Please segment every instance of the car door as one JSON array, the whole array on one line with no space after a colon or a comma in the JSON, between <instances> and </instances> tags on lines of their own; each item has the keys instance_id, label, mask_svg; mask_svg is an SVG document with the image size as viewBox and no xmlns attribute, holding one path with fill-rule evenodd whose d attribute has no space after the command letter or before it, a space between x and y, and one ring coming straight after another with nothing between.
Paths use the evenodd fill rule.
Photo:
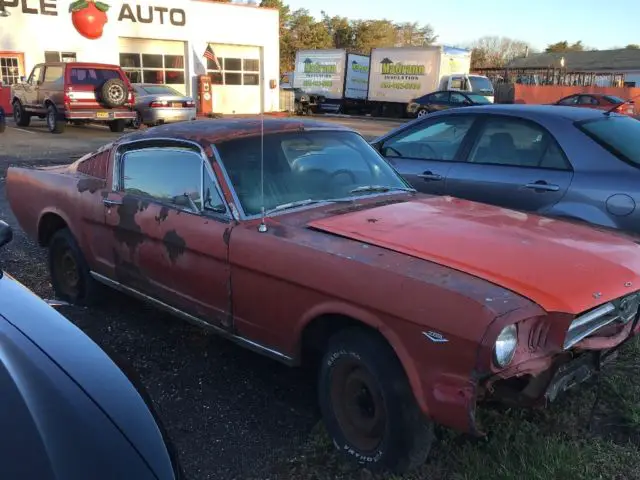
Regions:
<instances>
[{"instance_id":1,"label":"car door","mask_svg":"<svg viewBox=\"0 0 640 480\"><path fill-rule=\"evenodd\" d=\"M434 112L444 110L450 108L449 101L449 92L443 91L439 92L435 92L427 96L427 104L429 112Z\"/></svg>"},{"instance_id":2,"label":"car door","mask_svg":"<svg viewBox=\"0 0 640 480\"><path fill-rule=\"evenodd\" d=\"M38 107L44 110L44 105L47 100L51 100L60 112L64 107L63 100L64 102L64 65L46 65L44 69L42 82L38 89L38 99L37 101Z\"/></svg>"},{"instance_id":3,"label":"car door","mask_svg":"<svg viewBox=\"0 0 640 480\"><path fill-rule=\"evenodd\" d=\"M456 107L460 107L467 106L471 104L471 102L468 97L461 93L455 92L450 92L449 103L452 108Z\"/></svg>"},{"instance_id":4,"label":"car door","mask_svg":"<svg viewBox=\"0 0 640 480\"><path fill-rule=\"evenodd\" d=\"M474 117L467 115L447 115L434 118L428 118L382 141L379 147L381 153L413 187L424 193L437 194L444 194L445 180L453 162L457 161L463 144L473 124Z\"/></svg>"},{"instance_id":5,"label":"car door","mask_svg":"<svg viewBox=\"0 0 640 480\"><path fill-rule=\"evenodd\" d=\"M111 275L115 282L217 326L228 326L230 312L228 247L225 241L230 230L230 216L210 166L199 151L189 148L147 146L140 148L123 146L126 150L117 152L114 177L114 187L104 200L106 223L110 238L106 239L112 246Z\"/></svg>"},{"instance_id":6,"label":"car door","mask_svg":"<svg viewBox=\"0 0 640 480\"><path fill-rule=\"evenodd\" d=\"M21 100L22 104L30 109L37 109L39 88L41 83L43 71L43 65L36 65L33 69L29 77L23 85L23 92Z\"/></svg>"},{"instance_id":7,"label":"car door","mask_svg":"<svg viewBox=\"0 0 640 480\"><path fill-rule=\"evenodd\" d=\"M509 116L493 115L485 115L479 125L473 142L468 143L468 153L465 157L466 161L452 165L446 180L446 194L461 198L522 210L533 211L541 213L555 204L563 197L571 182L573 174L570 162L553 136L538 123Z\"/></svg>"}]
</instances>

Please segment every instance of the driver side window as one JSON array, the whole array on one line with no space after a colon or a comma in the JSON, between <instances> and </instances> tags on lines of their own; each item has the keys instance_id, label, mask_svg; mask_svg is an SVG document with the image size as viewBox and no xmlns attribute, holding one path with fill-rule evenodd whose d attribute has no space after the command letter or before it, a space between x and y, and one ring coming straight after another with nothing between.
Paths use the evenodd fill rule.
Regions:
<instances>
[{"instance_id":1,"label":"driver side window","mask_svg":"<svg viewBox=\"0 0 640 480\"><path fill-rule=\"evenodd\" d=\"M422 160L434 160L453 161L475 119L472 115L462 115L460 116L451 116L433 121L423 123L385 142L382 148L383 155L389 157L395 157L410 158Z\"/></svg>"},{"instance_id":2,"label":"driver side window","mask_svg":"<svg viewBox=\"0 0 640 480\"><path fill-rule=\"evenodd\" d=\"M149 148L127 152L122 159L122 189L126 194L147 197L178 208L194 211L200 211L203 207L202 183L203 161L199 154L191 151L175 148Z\"/></svg>"},{"instance_id":3,"label":"driver side window","mask_svg":"<svg viewBox=\"0 0 640 480\"><path fill-rule=\"evenodd\" d=\"M42 67L38 66L36 66L32 71L27 81L28 84L35 85L37 84L41 77Z\"/></svg>"}]
</instances>

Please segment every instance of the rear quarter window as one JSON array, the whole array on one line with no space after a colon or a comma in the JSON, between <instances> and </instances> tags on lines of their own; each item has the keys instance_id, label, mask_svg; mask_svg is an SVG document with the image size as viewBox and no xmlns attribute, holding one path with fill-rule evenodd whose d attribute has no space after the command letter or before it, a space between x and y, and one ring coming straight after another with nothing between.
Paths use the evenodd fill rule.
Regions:
<instances>
[{"instance_id":1,"label":"rear quarter window","mask_svg":"<svg viewBox=\"0 0 640 480\"><path fill-rule=\"evenodd\" d=\"M97 68L71 68L69 75L69 80L72 85L82 85L99 86L103 84L104 82L113 78L122 79L122 77L119 70L115 69Z\"/></svg>"},{"instance_id":2,"label":"rear quarter window","mask_svg":"<svg viewBox=\"0 0 640 480\"><path fill-rule=\"evenodd\" d=\"M635 166L640 167L640 121L630 117L624 116L612 115L608 117L604 115L602 117L592 120L577 122L576 126L586 134L614 155L622 160Z\"/></svg>"}]
</instances>

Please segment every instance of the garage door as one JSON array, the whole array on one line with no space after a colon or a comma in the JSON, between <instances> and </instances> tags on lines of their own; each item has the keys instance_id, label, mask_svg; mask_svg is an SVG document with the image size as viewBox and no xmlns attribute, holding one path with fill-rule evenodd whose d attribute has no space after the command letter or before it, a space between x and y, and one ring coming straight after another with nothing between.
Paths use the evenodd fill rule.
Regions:
<instances>
[{"instance_id":1,"label":"garage door","mask_svg":"<svg viewBox=\"0 0 640 480\"><path fill-rule=\"evenodd\" d=\"M188 92L185 58L186 52L185 42L126 38L119 38L120 65L127 74L132 83L143 83L166 84L184 94Z\"/></svg>"},{"instance_id":2,"label":"garage door","mask_svg":"<svg viewBox=\"0 0 640 480\"><path fill-rule=\"evenodd\" d=\"M212 81L212 108L215 113L232 114L254 114L260 112L261 92L259 83L260 79L260 47L254 46L244 46L209 43L220 63L221 70L218 70L214 61L207 59L207 71Z\"/></svg>"}]
</instances>

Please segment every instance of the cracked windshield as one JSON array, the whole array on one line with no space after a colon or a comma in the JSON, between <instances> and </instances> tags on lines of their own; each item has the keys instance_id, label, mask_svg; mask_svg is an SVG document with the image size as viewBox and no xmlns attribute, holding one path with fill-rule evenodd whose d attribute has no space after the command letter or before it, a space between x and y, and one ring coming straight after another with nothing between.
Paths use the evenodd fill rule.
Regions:
<instances>
[{"instance_id":1,"label":"cracked windshield","mask_svg":"<svg viewBox=\"0 0 640 480\"><path fill-rule=\"evenodd\" d=\"M640 240L640 40L636 26L640 5L630 0L612 0L603 5L545 0L519 9L502 0L444 2L398 2L271 0L0 0L0 355L1 423L15 432L0 453L1 480L218 480L587 480L640 479Z\"/></svg>"}]
</instances>

